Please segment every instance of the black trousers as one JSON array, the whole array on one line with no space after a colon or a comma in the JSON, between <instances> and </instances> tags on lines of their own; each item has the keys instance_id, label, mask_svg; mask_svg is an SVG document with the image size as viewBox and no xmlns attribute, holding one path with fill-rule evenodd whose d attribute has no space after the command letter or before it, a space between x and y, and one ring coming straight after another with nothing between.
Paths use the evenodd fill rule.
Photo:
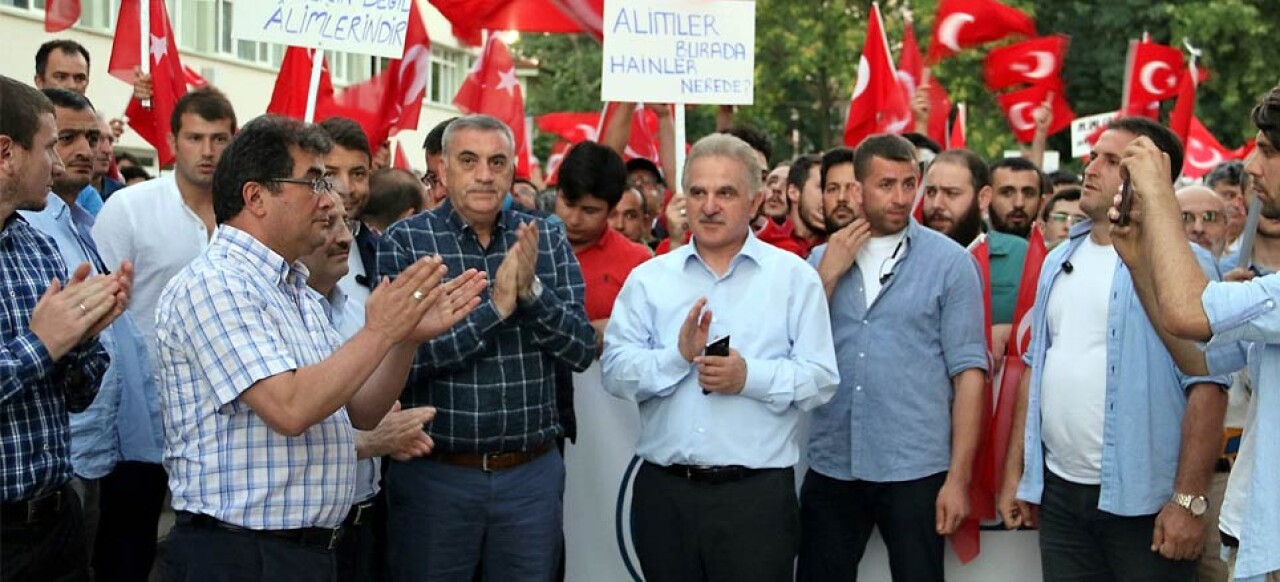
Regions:
<instances>
[{"instance_id":1,"label":"black trousers","mask_svg":"<svg viewBox=\"0 0 1280 582\"><path fill-rule=\"evenodd\" d=\"M388 579L387 517L385 497L381 491L369 500L370 507L361 514L359 523L352 523L350 516L344 526L343 537L337 549L337 562L338 580L342 582L378 582Z\"/></svg>"},{"instance_id":2,"label":"black trousers","mask_svg":"<svg viewBox=\"0 0 1280 582\"><path fill-rule=\"evenodd\" d=\"M919 582L944 580L943 566L945 538L936 533L936 498L946 477L945 472L910 481L894 482L845 481L831 478L811 470L806 474L801 493L802 538L798 564L797 580L804 582L852 581L857 579L858 568L873 530L878 527L887 547L892 577L895 581Z\"/></svg>"},{"instance_id":3,"label":"black trousers","mask_svg":"<svg viewBox=\"0 0 1280 582\"><path fill-rule=\"evenodd\" d=\"M248 532L236 532L189 524L177 523L168 536L162 562L163 581L168 582L336 582L336 554L321 547L305 545L289 540L268 537Z\"/></svg>"},{"instance_id":4,"label":"black trousers","mask_svg":"<svg viewBox=\"0 0 1280 582\"><path fill-rule=\"evenodd\" d=\"M30 523L15 519L4 519L0 526L0 581L7 582L78 582L91 580L81 504L69 484L61 488L64 499L60 512Z\"/></svg>"},{"instance_id":5,"label":"black trousers","mask_svg":"<svg viewBox=\"0 0 1280 582\"><path fill-rule=\"evenodd\" d=\"M778 469L755 474L736 481L717 484L693 481L671 474L656 466L645 462L638 471L634 487L631 519L634 545L646 580L663 582L704 581L719 582L792 581L795 554L799 536L799 517L792 469Z\"/></svg>"},{"instance_id":6,"label":"black trousers","mask_svg":"<svg viewBox=\"0 0 1280 582\"><path fill-rule=\"evenodd\" d=\"M1043 580L1047 582L1079 581L1084 582L1116 581L1189 582L1196 580L1197 561L1169 561L1150 549L1156 515L1128 517L1115 515L1098 509L1100 486L1071 483L1047 470L1040 508L1040 540Z\"/></svg>"},{"instance_id":7,"label":"black trousers","mask_svg":"<svg viewBox=\"0 0 1280 582\"><path fill-rule=\"evenodd\" d=\"M100 518L92 562L97 580L117 582L146 582L155 560L157 544L157 530L167 488L167 474L161 464L128 461L118 463L112 472L100 480Z\"/></svg>"}]
</instances>

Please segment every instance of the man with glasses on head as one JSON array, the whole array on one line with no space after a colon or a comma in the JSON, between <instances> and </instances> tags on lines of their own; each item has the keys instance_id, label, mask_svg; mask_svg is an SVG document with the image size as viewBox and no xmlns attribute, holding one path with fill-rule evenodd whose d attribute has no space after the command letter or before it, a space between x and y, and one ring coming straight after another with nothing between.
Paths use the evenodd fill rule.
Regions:
<instances>
[{"instance_id":1,"label":"man with glasses on head","mask_svg":"<svg viewBox=\"0 0 1280 582\"><path fill-rule=\"evenodd\" d=\"M380 285L365 304L365 324L343 344L318 299L306 287L307 270L298 260L325 243L337 200L323 163L332 143L321 129L282 117L262 116L247 124L226 149L214 177L214 206L219 226L207 250L166 285L157 310L156 337L166 442L165 461L177 515L164 560L168 580L336 580L336 549L355 495L356 441L352 428L373 429L397 400L419 343L439 334L470 313L485 282L477 272L458 273L450 284L439 284L446 271L439 258L423 258L406 267L396 282Z\"/></svg>"},{"instance_id":2,"label":"man with glasses on head","mask_svg":"<svg viewBox=\"0 0 1280 582\"><path fill-rule=\"evenodd\" d=\"M1226 248L1228 229L1228 208L1224 200L1211 189L1201 186L1188 186L1177 191L1176 196L1182 211L1182 217L1185 230L1188 239L1210 252L1215 260L1222 259Z\"/></svg>"}]
</instances>

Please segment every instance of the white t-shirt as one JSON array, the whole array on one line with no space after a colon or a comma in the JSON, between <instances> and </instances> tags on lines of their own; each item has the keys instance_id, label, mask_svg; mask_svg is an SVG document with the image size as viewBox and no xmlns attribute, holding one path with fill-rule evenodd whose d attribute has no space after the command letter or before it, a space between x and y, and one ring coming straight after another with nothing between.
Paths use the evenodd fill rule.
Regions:
<instances>
[{"instance_id":1,"label":"white t-shirt","mask_svg":"<svg viewBox=\"0 0 1280 582\"><path fill-rule=\"evenodd\" d=\"M904 244L906 228L897 233L881 237L872 237L858 250L855 261L859 266L864 285L866 305L869 307L876 299L882 287L881 279L892 271L897 260L901 258L902 252L900 245ZM887 278L884 283L888 283Z\"/></svg>"},{"instance_id":2,"label":"white t-shirt","mask_svg":"<svg viewBox=\"0 0 1280 582\"><path fill-rule=\"evenodd\" d=\"M336 286L346 295L346 303L351 304L346 309L346 315L352 319L350 323L357 330L364 325L365 321L364 307L371 292L369 288L356 282L356 276L366 276L370 269L366 269L358 248L353 239L348 258L348 273L340 279Z\"/></svg>"},{"instance_id":3,"label":"white t-shirt","mask_svg":"<svg viewBox=\"0 0 1280 582\"><path fill-rule=\"evenodd\" d=\"M134 268L133 287L128 308L150 348L154 352L155 311L160 293L173 276L203 252L207 246L210 234L203 220L185 203L179 190L174 175L170 174L122 189L112 195L97 216L91 234L105 263L114 270L124 258L132 261Z\"/></svg>"},{"instance_id":4,"label":"white t-shirt","mask_svg":"<svg viewBox=\"0 0 1280 582\"><path fill-rule=\"evenodd\" d=\"M1049 294L1047 308L1049 347L1046 354L1041 388L1042 439L1045 446L1046 467L1058 476L1071 482L1091 485L1100 483L1106 396L1107 327L1109 298L1118 256L1112 246L1102 246L1087 238L1069 259L1074 269L1058 276Z\"/></svg>"}]
</instances>

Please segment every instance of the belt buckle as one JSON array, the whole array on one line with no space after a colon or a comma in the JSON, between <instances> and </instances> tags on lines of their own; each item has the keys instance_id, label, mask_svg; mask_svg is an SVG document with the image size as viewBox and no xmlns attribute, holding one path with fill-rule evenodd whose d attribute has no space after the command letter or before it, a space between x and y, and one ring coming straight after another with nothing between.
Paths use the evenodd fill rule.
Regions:
<instances>
[{"instance_id":1,"label":"belt buckle","mask_svg":"<svg viewBox=\"0 0 1280 582\"><path fill-rule=\"evenodd\" d=\"M339 527L332 530L331 529L330 538L326 548L330 551L336 550L341 540L343 533L343 528Z\"/></svg>"},{"instance_id":2,"label":"belt buckle","mask_svg":"<svg viewBox=\"0 0 1280 582\"><path fill-rule=\"evenodd\" d=\"M685 466L685 476L686 480L693 480L694 470L693 466Z\"/></svg>"}]
</instances>

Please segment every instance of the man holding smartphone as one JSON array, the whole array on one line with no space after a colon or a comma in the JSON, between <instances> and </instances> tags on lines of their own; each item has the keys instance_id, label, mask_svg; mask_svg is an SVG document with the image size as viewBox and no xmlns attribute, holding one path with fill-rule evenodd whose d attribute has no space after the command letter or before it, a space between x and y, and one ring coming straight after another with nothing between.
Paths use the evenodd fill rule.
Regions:
<instances>
[{"instance_id":1,"label":"man holding smartphone","mask_svg":"<svg viewBox=\"0 0 1280 582\"><path fill-rule=\"evenodd\" d=\"M760 204L761 167L753 149L731 135L714 134L696 142L689 155L683 181L688 221L694 235L691 243L636 267L622 288L607 328L602 361L606 391L639 404L642 427L636 453L645 460L636 476L632 507L634 543L646 580L790 580L799 539L799 517L792 466L798 461L798 426L803 413L831 399L838 380L826 302L817 274L795 255L758 241L749 225ZM707 343L728 336L727 355L712 355L719 347Z\"/></svg>"},{"instance_id":2,"label":"man holding smartphone","mask_svg":"<svg viewBox=\"0 0 1280 582\"><path fill-rule=\"evenodd\" d=\"M1007 527L1039 525L1044 580L1060 580L1102 577L1129 580L1190 581L1196 578L1196 562L1202 547L1208 487L1218 457L1229 377L1198 377L1180 373L1143 308L1153 299L1142 283L1148 275L1126 267L1120 260L1132 252L1123 239L1113 239L1107 215L1117 194L1126 191L1120 165L1127 144L1145 135L1174 160L1167 184L1174 182L1184 154L1179 139L1167 128L1146 118L1128 117L1114 120L1097 140L1087 167L1080 207L1091 219L1071 227L1069 238L1047 256L1041 272L1032 319L1032 337L1006 462L1006 473L998 507ZM1197 247L1205 276L1217 278L1212 256Z\"/></svg>"}]
</instances>

